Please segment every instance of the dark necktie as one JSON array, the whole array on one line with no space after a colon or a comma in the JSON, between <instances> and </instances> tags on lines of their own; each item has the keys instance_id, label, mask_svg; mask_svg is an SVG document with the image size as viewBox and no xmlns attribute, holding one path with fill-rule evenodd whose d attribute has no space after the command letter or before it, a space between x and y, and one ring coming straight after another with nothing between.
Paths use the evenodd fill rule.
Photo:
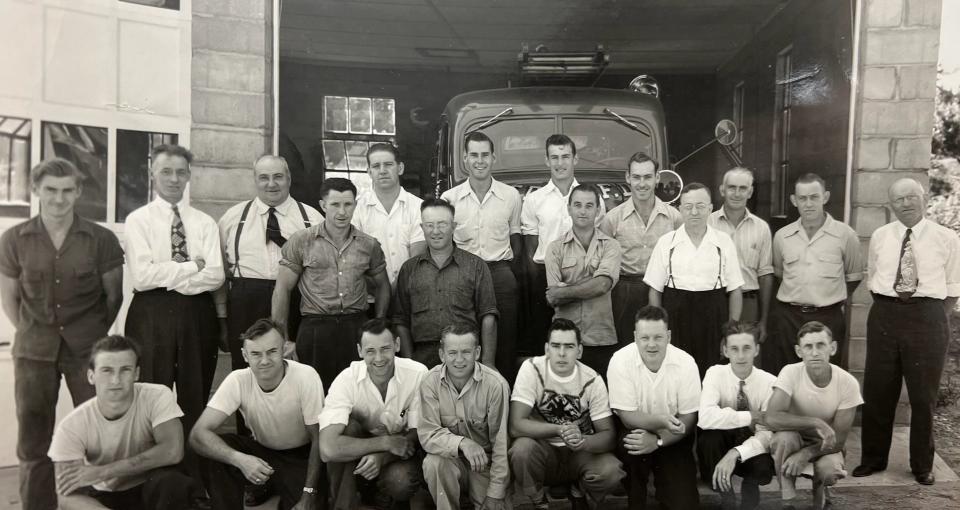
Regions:
<instances>
[{"instance_id":1,"label":"dark necktie","mask_svg":"<svg viewBox=\"0 0 960 510\"><path fill-rule=\"evenodd\" d=\"M178 207L175 204L172 208L174 215L171 227L171 260L175 262L185 262L191 260L188 253L184 227Z\"/></svg>"},{"instance_id":2,"label":"dark necktie","mask_svg":"<svg viewBox=\"0 0 960 510\"><path fill-rule=\"evenodd\" d=\"M912 229L908 228L904 237L901 248L899 262L894 285L894 290L901 299L907 299L911 297L916 293L919 282L911 237L912 233Z\"/></svg>"},{"instance_id":3,"label":"dark necktie","mask_svg":"<svg viewBox=\"0 0 960 510\"><path fill-rule=\"evenodd\" d=\"M740 379L736 402L736 411L750 411L749 400L744 390L745 386L745 381ZM735 441L738 445L741 444L753 435L751 425L737 430L735 434Z\"/></svg>"},{"instance_id":4,"label":"dark necktie","mask_svg":"<svg viewBox=\"0 0 960 510\"><path fill-rule=\"evenodd\" d=\"M273 206L268 209L268 217L266 231L266 238L267 242L273 241L278 247L283 247L286 241L281 232L277 216L276 215L276 210Z\"/></svg>"}]
</instances>

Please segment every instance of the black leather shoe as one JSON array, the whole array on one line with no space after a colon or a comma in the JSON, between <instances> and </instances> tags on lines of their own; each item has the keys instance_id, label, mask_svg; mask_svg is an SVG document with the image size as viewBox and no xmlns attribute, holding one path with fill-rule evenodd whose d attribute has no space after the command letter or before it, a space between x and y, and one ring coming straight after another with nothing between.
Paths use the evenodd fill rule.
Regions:
<instances>
[{"instance_id":1,"label":"black leather shoe","mask_svg":"<svg viewBox=\"0 0 960 510\"><path fill-rule=\"evenodd\" d=\"M875 473L884 471L886 467L882 467L866 464L861 464L854 469L852 473L853 477L864 477L869 476Z\"/></svg>"},{"instance_id":2,"label":"black leather shoe","mask_svg":"<svg viewBox=\"0 0 960 510\"><path fill-rule=\"evenodd\" d=\"M918 483L924 485L933 485L935 482L935 478L932 472L923 473L915 474L915 478Z\"/></svg>"}]
</instances>

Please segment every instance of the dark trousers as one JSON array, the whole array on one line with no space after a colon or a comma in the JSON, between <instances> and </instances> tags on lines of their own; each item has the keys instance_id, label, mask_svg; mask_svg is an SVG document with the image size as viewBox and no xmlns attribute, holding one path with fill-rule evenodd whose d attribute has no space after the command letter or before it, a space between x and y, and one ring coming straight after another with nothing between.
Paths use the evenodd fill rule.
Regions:
<instances>
[{"instance_id":1,"label":"dark trousers","mask_svg":"<svg viewBox=\"0 0 960 510\"><path fill-rule=\"evenodd\" d=\"M693 450L693 437L692 433L674 444L657 449L646 455L628 455L623 446L623 430L618 446L618 454L627 473L628 507L633 510L646 508L648 479L652 474L654 479L655 497L663 509L672 510L682 510L699 508L699 495L697 487L697 470Z\"/></svg>"},{"instance_id":2,"label":"dark trousers","mask_svg":"<svg viewBox=\"0 0 960 510\"><path fill-rule=\"evenodd\" d=\"M580 361L594 370L606 381L606 376L608 364L611 357L620 347L618 344L606 346L583 346L583 352Z\"/></svg>"},{"instance_id":3,"label":"dark trousers","mask_svg":"<svg viewBox=\"0 0 960 510\"><path fill-rule=\"evenodd\" d=\"M665 287L662 299L663 307L668 313L671 343L694 357L702 379L708 368L721 362L722 358L721 352L722 326L729 318L728 298L725 289L717 289L705 291L688 291Z\"/></svg>"},{"instance_id":4,"label":"dark trousers","mask_svg":"<svg viewBox=\"0 0 960 510\"><path fill-rule=\"evenodd\" d=\"M18 424L17 455L19 461L20 497L24 510L51 510L57 507L53 464L47 455L54 430L61 375L66 382L75 407L94 396L94 389L87 380L87 359L76 355L71 351L66 342L61 339L57 361L41 361L18 357L13 360L15 386L14 391Z\"/></svg>"},{"instance_id":5,"label":"dark trousers","mask_svg":"<svg viewBox=\"0 0 960 510\"><path fill-rule=\"evenodd\" d=\"M424 365L428 368L432 368L441 364L439 353L440 341L425 341L423 342L415 342L413 351L410 356L410 358Z\"/></svg>"},{"instance_id":6,"label":"dark trousers","mask_svg":"<svg viewBox=\"0 0 960 510\"><path fill-rule=\"evenodd\" d=\"M524 495L535 501L539 501L544 495L543 491L545 485L576 483L584 490L594 504L599 504L620 484L625 475L620 462L612 453L592 453L582 450L576 452L568 448L553 446L547 440L521 437L515 439L508 452L511 471L518 487Z\"/></svg>"},{"instance_id":7,"label":"dark trousers","mask_svg":"<svg viewBox=\"0 0 960 510\"><path fill-rule=\"evenodd\" d=\"M520 349L523 354L538 355L543 352L543 346L546 340L546 332L552 320L554 312L553 308L547 303L545 295L547 286L546 272L544 264L533 264L533 271L528 271L527 278L527 314L524 321L524 337Z\"/></svg>"},{"instance_id":8,"label":"dark trousers","mask_svg":"<svg viewBox=\"0 0 960 510\"><path fill-rule=\"evenodd\" d=\"M733 448L740 445L745 437L749 437L753 434L748 427L738 429L720 430L711 429L707 430L697 428L697 456L701 480L708 485L712 485L713 473L720 460ZM755 486L769 484L775 474L773 459L769 454L765 453L748 459L744 462L738 462L733 473Z\"/></svg>"},{"instance_id":9,"label":"dark trousers","mask_svg":"<svg viewBox=\"0 0 960 510\"><path fill-rule=\"evenodd\" d=\"M949 338L948 316L941 300L917 298L902 302L897 299L874 295L874 302L869 312L867 326L867 350L863 389L865 402L862 415L862 463L880 467L886 467L891 440L895 412L901 391L901 379L905 380L911 407L910 440L910 465L913 472L919 474L931 472L935 450L932 427L933 416Z\"/></svg>"},{"instance_id":10,"label":"dark trousers","mask_svg":"<svg viewBox=\"0 0 960 510\"><path fill-rule=\"evenodd\" d=\"M611 294L612 308L619 345L624 346L634 342L635 318L636 312L644 306L648 305L649 286L642 281L643 275L625 275L621 274L618 282L614 287Z\"/></svg>"},{"instance_id":11,"label":"dark trousers","mask_svg":"<svg viewBox=\"0 0 960 510\"><path fill-rule=\"evenodd\" d=\"M271 466L274 472L267 481L265 485L271 488L272 492L280 495L279 510L289 510L301 499L303 487L308 485L305 479L307 470L311 444L288 450L273 450L262 445L249 437L232 434L224 434L219 436L230 448L259 458ZM207 489L214 510L243 510L244 486L248 483L242 472L235 467L208 459L203 459L209 480ZM323 471L317 481L308 484L316 489L316 509L326 509L327 485Z\"/></svg>"},{"instance_id":12,"label":"dark trousers","mask_svg":"<svg viewBox=\"0 0 960 510\"><path fill-rule=\"evenodd\" d=\"M846 328L842 302L826 307L808 309L782 302L777 299L772 299L768 321L768 337L761 349L762 363L763 369L777 376L784 366L801 361L795 350L797 332L807 322L818 321L829 327L837 344L837 354L831 357L831 362L845 369L847 365L846 356L847 344L845 336Z\"/></svg>"},{"instance_id":13,"label":"dark trousers","mask_svg":"<svg viewBox=\"0 0 960 510\"><path fill-rule=\"evenodd\" d=\"M499 315L497 322L497 345L495 365L502 375L512 385L517 373L516 347L517 339L519 293L519 287L509 261L487 262L491 273Z\"/></svg>"},{"instance_id":14,"label":"dark trousers","mask_svg":"<svg viewBox=\"0 0 960 510\"><path fill-rule=\"evenodd\" d=\"M340 372L349 366L352 361L359 360L356 339L362 325L367 319L366 311L342 315L305 315L301 322L296 341L296 352L300 362L312 366L320 375L325 391L328 391L333 381Z\"/></svg>"},{"instance_id":15,"label":"dark trousers","mask_svg":"<svg viewBox=\"0 0 960 510\"><path fill-rule=\"evenodd\" d=\"M196 490L196 484L192 479L173 468L161 468L151 471L145 482L132 488L122 491L99 491L91 488L87 490L86 495L94 499L102 505L112 510L182 510L190 507L190 502Z\"/></svg>"}]
</instances>

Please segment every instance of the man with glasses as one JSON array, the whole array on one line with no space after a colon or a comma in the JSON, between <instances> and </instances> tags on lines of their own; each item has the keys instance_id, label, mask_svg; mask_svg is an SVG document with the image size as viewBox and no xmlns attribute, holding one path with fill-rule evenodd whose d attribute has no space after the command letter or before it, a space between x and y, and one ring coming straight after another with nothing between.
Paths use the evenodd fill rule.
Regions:
<instances>
[{"instance_id":1,"label":"man with glasses","mask_svg":"<svg viewBox=\"0 0 960 510\"><path fill-rule=\"evenodd\" d=\"M490 270L482 259L453 245L453 233L456 227L454 206L442 199L426 199L421 206L422 229L427 243L427 251L410 259L403 264L398 275L393 300L392 317L399 336L401 353L431 368L440 364L439 351L442 328L450 324L465 324L479 330L482 349L481 362L491 368L496 360L498 310Z\"/></svg>"},{"instance_id":2,"label":"man with glasses","mask_svg":"<svg viewBox=\"0 0 960 510\"><path fill-rule=\"evenodd\" d=\"M683 227L662 236L658 241L650 258L644 280L650 287L649 298L651 306L661 306L667 310L672 344L695 357L702 378L707 368L720 362L721 326L729 320L739 321L742 304L741 288L743 281L735 245L728 235L708 226L707 219L712 207L709 189L699 183L689 183L680 192L680 211L684 221Z\"/></svg>"},{"instance_id":3,"label":"man with glasses","mask_svg":"<svg viewBox=\"0 0 960 510\"><path fill-rule=\"evenodd\" d=\"M889 204L897 220L875 230L870 240L867 281L874 300L867 321L867 355L864 379L862 462L853 472L854 476L866 476L886 468L896 407L901 393L901 379L905 380L911 406L910 435L910 467L919 484L930 485L935 481L932 472L934 453L932 419L949 339L948 319L960 293L960 239L954 231L923 218L926 206L923 187L914 179L899 179L888 190Z\"/></svg>"},{"instance_id":4,"label":"man with glasses","mask_svg":"<svg viewBox=\"0 0 960 510\"><path fill-rule=\"evenodd\" d=\"M772 303L768 323L769 340L764 345L762 367L773 374L778 374L783 367L795 360L794 339L801 326L810 321L820 321L830 328L837 346L833 362L842 368L846 367L846 350L844 304L863 278L863 266L859 238L851 227L832 218L824 209L830 198L823 179L816 174L808 173L798 179L790 199L801 215L799 219L777 231L773 239L773 256L774 274L780 281L780 286Z\"/></svg>"}]
</instances>

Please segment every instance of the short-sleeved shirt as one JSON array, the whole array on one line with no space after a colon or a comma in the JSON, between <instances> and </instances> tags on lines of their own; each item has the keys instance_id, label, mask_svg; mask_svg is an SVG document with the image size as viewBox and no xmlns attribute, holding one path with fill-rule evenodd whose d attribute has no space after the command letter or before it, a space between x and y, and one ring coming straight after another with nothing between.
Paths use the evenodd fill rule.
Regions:
<instances>
[{"instance_id":1,"label":"short-sleeved shirt","mask_svg":"<svg viewBox=\"0 0 960 510\"><path fill-rule=\"evenodd\" d=\"M311 437L306 427L318 423L318 416L323 407L324 393L320 377L312 367L286 359L286 371L279 385L271 391L264 391L257 382L251 368L238 369L228 374L209 401L208 406L229 415L239 410L257 442L270 449L281 450L296 448L310 443Z\"/></svg>"},{"instance_id":2,"label":"short-sleeved shirt","mask_svg":"<svg viewBox=\"0 0 960 510\"><path fill-rule=\"evenodd\" d=\"M618 241L621 247L621 274L635 276L644 274L654 247L661 236L682 226L682 216L677 209L655 198L655 204L646 224L636 210L632 199L626 201L608 212L600 226L604 233Z\"/></svg>"},{"instance_id":3,"label":"short-sleeved shirt","mask_svg":"<svg viewBox=\"0 0 960 510\"><path fill-rule=\"evenodd\" d=\"M414 342L439 342L442 328L450 324L466 324L478 329L484 315L499 315L490 270L481 258L455 247L453 253L442 267L437 266L429 251L414 257L404 263L398 276L394 294L392 316L395 323L410 328Z\"/></svg>"},{"instance_id":4,"label":"short-sleeved shirt","mask_svg":"<svg viewBox=\"0 0 960 510\"><path fill-rule=\"evenodd\" d=\"M955 231L932 222L925 218L911 228L911 244L917 272L917 289L913 296L937 299L960 296L960 238ZM868 284L871 292L893 297L897 297L894 287L900 262L901 250L907 227L898 220L878 228L872 235L869 246L868 271Z\"/></svg>"},{"instance_id":5,"label":"short-sleeved shirt","mask_svg":"<svg viewBox=\"0 0 960 510\"><path fill-rule=\"evenodd\" d=\"M124 415L118 419L108 420L100 411L97 398L89 399L69 413L58 425L54 433L48 455L53 462L67 462L82 460L85 465L104 465L135 456L155 446L157 442L153 432L156 427L171 420L181 418L183 414L172 391L164 385L145 383L134 383L134 402ZM101 491L123 491L141 484L146 480L148 473L142 473L138 475L107 479L92 486Z\"/></svg>"},{"instance_id":6,"label":"short-sleeved shirt","mask_svg":"<svg viewBox=\"0 0 960 510\"><path fill-rule=\"evenodd\" d=\"M415 243L425 241L421 225L420 207L422 203L421 199L401 188L400 192L389 213L385 209L372 189L359 195L351 224L379 241L384 251L388 276L391 284L395 282L401 266L410 256L410 246Z\"/></svg>"},{"instance_id":7,"label":"short-sleeved shirt","mask_svg":"<svg viewBox=\"0 0 960 510\"><path fill-rule=\"evenodd\" d=\"M666 234L659 239L647 267L644 280L650 287L660 292L667 286L678 289L690 291L705 291L721 288L729 292L743 286L743 280L735 246L729 236L708 226L705 234L699 246L695 246L688 236L685 228L680 228L673 232Z\"/></svg>"},{"instance_id":8,"label":"short-sleeved shirt","mask_svg":"<svg viewBox=\"0 0 960 510\"><path fill-rule=\"evenodd\" d=\"M362 361L355 361L340 373L331 385L318 420L320 430L335 424L347 426L351 419L356 421L369 433L376 436L396 434L416 428L419 422L419 411L420 403L419 392L420 382L428 370L425 366L411 359L394 357L395 368L393 377L389 380L385 400L381 395L375 384L369 379L366 363Z\"/></svg>"},{"instance_id":9,"label":"short-sleeved shirt","mask_svg":"<svg viewBox=\"0 0 960 510\"><path fill-rule=\"evenodd\" d=\"M621 250L618 242L605 234L600 229L595 229L589 246L585 249L571 230L563 234L561 238L550 244L545 260L547 282L549 287L554 287L561 283L568 285L574 285L599 276L605 276L611 279L613 286L618 282L621 262ZM583 346L601 346L617 344L617 337L612 309L610 291L590 299L576 300L556 306L554 318L564 318L572 321L581 329Z\"/></svg>"},{"instance_id":10,"label":"short-sleeved shirt","mask_svg":"<svg viewBox=\"0 0 960 510\"><path fill-rule=\"evenodd\" d=\"M816 386L809 376L803 362L799 362L783 367L773 387L778 388L791 397L789 413L800 416L819 418L828 423L832 423L837 411L856 407L864 403L860 391L859 385L855 377L837 366L831 364L832 376L827 386L822 388Z\"/></svg>"},{"instance_id":11,"label":"short-sleeved shirt","mask_svg":"<svg viewBox=\"0 0 960 510\"><path fill-rule=\"evenodd\" d=\"M458 247L478 256L488 262L513 259L514 255L510 242L510 235L521 233L520 219L521 203L519 192L513 187L493 179L490 188L481 201L470 187L469 180L443 193L442 197L455 207L455 222L454 241Z\"/></svg>"},{"instance_id":12,"label":"short-sleeved shirt","mask_svg":"<svg viewBox=\"0 0 960 510\"><path fill-rule=\"evenodd\" d=\"M608 392L603 380L593 369L578 361L572 373L564 378L553 373L546 356L537 356L523 362L518 373L510 401L523 403L533 409L532 417L552 424L577 423L581 432L587 436L595 433L594 422L610 417L612 413L609 404ZM555 446L563 446L565 442L559 437L553 437L547 440Z\"/></svg>"},{"instance_id":13,"label":"short-sleeved shirt","mask_svg":"<svg viewBox=\"0 0 960 510\"><path fill-rule=\"evenodd\" d=\"M776 297L781 302L815 306L829 306L847 299L846 282L862 281L864 268L858 235L850 226L835 220L827 213L825 222L812 238L808 238L805 230L798 220L778 230L773 239L773 263L775 272L782 280Z\"/></svg>"},{"instance_id":14,"label":"short-sleeved shirt","mask_svg":"<svg viewBox=\"0 0 960 510\"><path fill-rule=\"evenodd\" d=\"M270 206L263 202L258 197L250 201L240 202L226 211L218 222L220 237L228 273L238 277L276 280L280 261L282 257L280 245L266 240L266 227L269 217ZM275 207L275 215L283 237L289 239L294 233L307 227L305 220L309 221L311 226L320 224L324 218L317 210L305 204L298 204L291 196L287 200ZM239 241L239 266L237 266L237 254L235 248L237 244L236 234L244 210L250 204ZM301 214L300 205L305 215Z\"/></svg>"},{"instance_id":15,"label":"short-sleeved shirt","mask_svg":"<svg viewBox=\"0 0 960 510\"><path fill-rule=\"evenodd\" d=\"M769 225L763 220L746 209L745 216L738 225L733 225L726 215L725 209L722 207L708 216L708 226L727 234L731 237L736 247L744 283L743 291L759 290L759 277L773 274L772 255L772 237Z\"/></svg>"},{"instance_id":16,"label":"short-sleeved shirt","mask_svg":"<svg viewBox=\"0 0 960 510\"><path fill-rule=\"evenodd\" d=\"M373 277L387 270L384 255L379 242L351 225L345 244L339 250L326 232L325 222L297 232L289 239L282 249L283 258L280 263L300 276L298 286L302 296L300 312L305 315L337 315L364 312L367 308L367 291L366 276Z\"/></svg>"},{"instance_id":17,"label":"short-sleeved shirt","mask_svg":"<svg viewBox=\"0 0 960 510\"><path fill-rule=\"evenodd\" d=\"M115 235L109 230L76 215L59 251L55 248L42 223L40 215L7 230L0 239L0 274L17 280L20 298L19 323L12 352L15 357L45 361L57 360L61 336L79 359L86 357L94 342L107 334L110 324L101 276L123 265L123 252Z\"/></svg>"},{"instance_id":18,"label":"short-sleeved shirt","mask_svg":"<svg viewBox=\"0 0 960 510\"><path fill-rule=\"evenodd\" d=\"M521 215L521 231L522 235L538 236L538 246L533 258L535 263L543 264L549 244L558 238L572 227L572 221L568 213L568 204L570 193L580 184L574 179L567 193L563 194L551 179L545 186L527 193L523 200ZM595 223L599 226L605 213L605 203L601 199L600 206L600 212Z\"/></svg>"},{"instance_id":19,"label":"short-sleeved shirt","mask_svg":"<svg viewBox=\"0 0 960 510\"><path fill-rule=\"evenodd\" d=\"M701 387L699 372L694 358L682 350L669 344L665 357L658 371L653 373L644 365L637 344L630 344L620 349L612 356L608 367L607 378L609 385L610 408L629 412L638 411L647 414L667 414L673 416L698 412Z\"/></svg>"}]
</instances>

